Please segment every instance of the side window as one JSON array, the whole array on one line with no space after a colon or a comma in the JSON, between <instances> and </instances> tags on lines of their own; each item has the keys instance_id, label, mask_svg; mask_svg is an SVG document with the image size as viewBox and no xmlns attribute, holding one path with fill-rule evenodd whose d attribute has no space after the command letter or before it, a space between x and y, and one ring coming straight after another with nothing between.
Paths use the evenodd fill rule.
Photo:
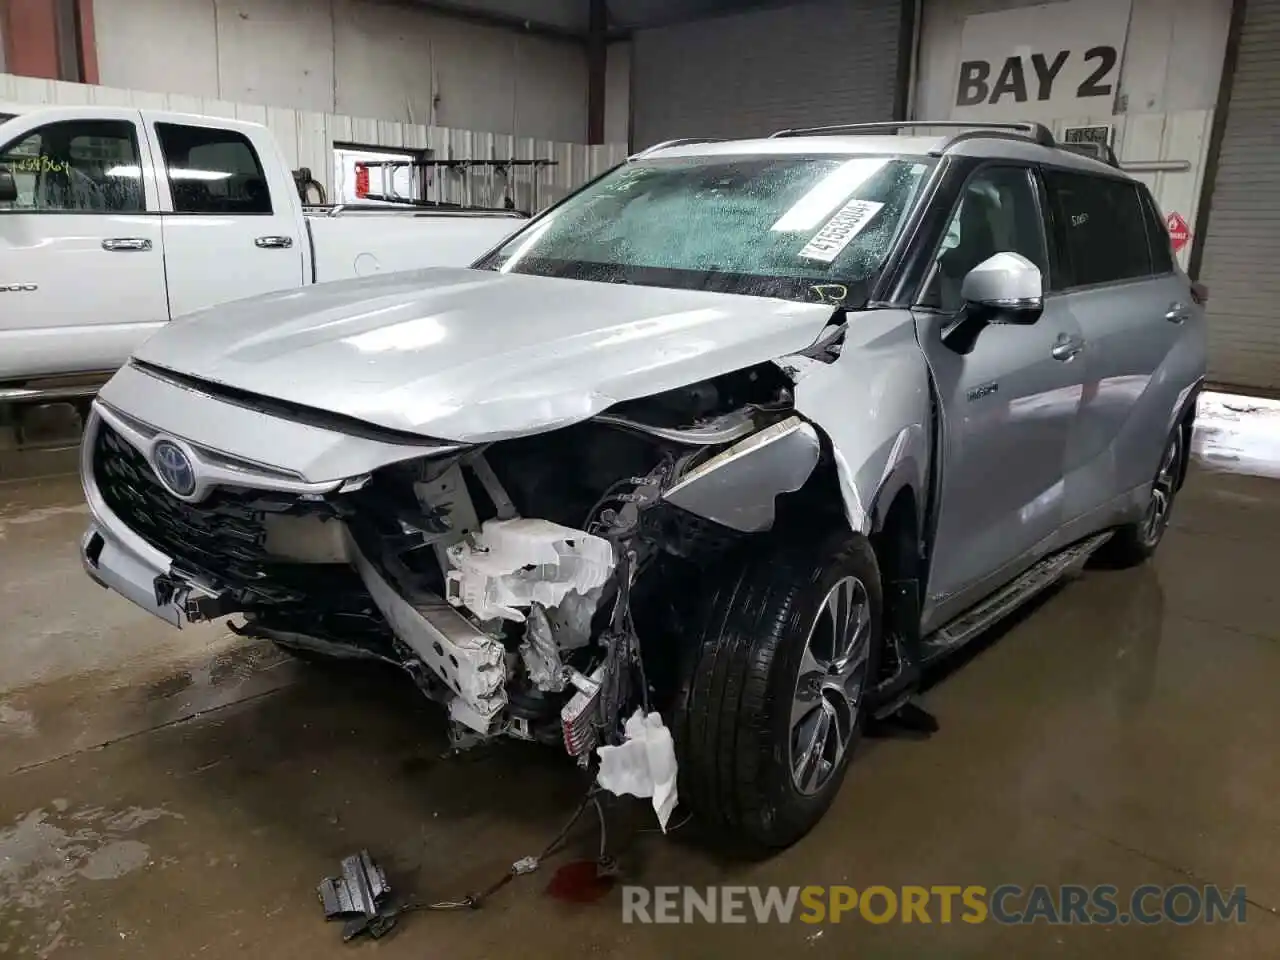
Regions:
<instances>
[{"instance_id":1,"label":"side window","mask_svg":"<svg viewBox=\"0 0 1280 960\"><path fill-rule=\"evenodd\" d=\"M1152 261L1152 272L1157 275L1169 274L1174 271L1174 259L1171 241L1166 222L1149 191L1145 188L1140 188Z\"/></svg>"},{"instance_id":2,"label":"side window","mask_svg":"<svg viewBox=\"0 0 1280 960\"><path fill-rule=\"evenodd\" d=\"M1153 271L1152 257L1147 238L1146 216L1137 184L1131 181L1046 169L1044 177L1054 211L1056 227L1063 251L1064 269L1069 273L1064 286L1078 286L1121 281L1151 275Z\"/></svg>"},{"instance_id":3,"label":"side window","mask_svg":"<svg viewBox=\"0 0 1280 960\"><path fill-rule=\"evenodd\" d=\"M980 171L968 181L942 241L925 303L949 312L958 311L963 305L960 291L965 274L993 255L1002 252L1018 253L1035 263L1047 276L1047 253L1044 225L1030 171L1020 167L991 167Z\"/></svg>"},{"instance_id":4,"label":"side window","mask_svg":"<svg viewBox=\"0 0 1280 960\"><path fill-rule=\"evenodd\" d=\"M224 129L164 123L156 123L156 130L164 159L175 212L190 214L270 214L272 210L270 194L259 158L248 138L237 132Z\"/></svg>"},{"instance_id":5,"label":"side window","mask_svg":"<svg viewBox=\"0 0 1280 960\"><path fill-rule=\"evenodd\" d=\"M135 125L127 121L101 120L76 120L51 123L23 135L0 149L0 165L6 166L13 174L18 194L17 200L0 204L0 212L121 213L140 213L146 211Z\"/></svg>"}]
</instances>

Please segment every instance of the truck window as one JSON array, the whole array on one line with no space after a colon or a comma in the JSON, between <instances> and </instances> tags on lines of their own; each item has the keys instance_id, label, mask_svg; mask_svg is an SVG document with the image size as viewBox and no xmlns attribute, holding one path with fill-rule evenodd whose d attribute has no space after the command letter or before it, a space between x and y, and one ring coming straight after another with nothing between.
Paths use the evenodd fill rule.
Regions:
<instances>
[{"instance_id":1,"label":"truck window","mask_svg":"<svg viewBox=\"0 0 1280 960\"><path fill-rule=\"evenodd\" d=\"M175 212L186 214L240 214L261 215L273 213L270 194L259 158L248 138L238 132L224 129L157 122L156 128L165 164Z\"/></svg>"},{"instance_id":2,"label":"truck window","mask_svg":"<svg viewBox=\"0 0 1280 960\"><path fill-rule=\"evenodd\" d=\"M996 253L1011 252L1020 254L1033 262L1047 279L1047 252L1044 228L1029 170L1023 167L994 166L981 169L966 184L940 246L932 280L922 302L950 313L964 306L959 291L968 272Z\"/></svg>"},{"instance_id":3,"label":"truck window","mask_svg":"<svg viewBox=\"0 0 1280 960\"><path fill-rule=\"evenodd\" d=\"M18 190L18 200L0 204L0 212L83 213L142 213L145 209L135 125L127 121L103 120L76 120L51 123L22 135L0 149L0 165L7 166L12 173Z\"/></svg>"},{"instance_id":4,"label":"truck window","mask_svg":"<svg viewBox=\"0 0 1280 960\"><path fill-rule=\"evenodd\" d=\"M1081 286L1116 282L1150 276L1154 271L1138 184L1132 181L1057 170L1044 170L1044 177L1055 216L1055 225L1064 256L1063 268L1068 274L1066 286Z\"/></svg>"},{"instance_id":5,"label":"truck window","mask_svg":"<svg viewBox=\"0 0 1280 960\"><path fill-rule=\"evenodd\" d=\"M1160 276L1174 271L1174 262L1172 246L1166 222L1149 191L1143 186L1141 192L1146 223L1153 264L1153 273Z\"/></svg>"}]
</instances>

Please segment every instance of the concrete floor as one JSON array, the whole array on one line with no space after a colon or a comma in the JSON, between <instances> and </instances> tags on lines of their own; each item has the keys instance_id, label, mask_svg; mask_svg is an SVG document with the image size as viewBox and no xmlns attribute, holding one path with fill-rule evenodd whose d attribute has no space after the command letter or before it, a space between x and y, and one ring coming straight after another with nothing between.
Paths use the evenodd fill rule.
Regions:
<instances>
[{"instance_id":1,"label":"concrete floor","mask_svg":"<svg viewBox=\"0 0 1280 960\"><path fill-rule=\"evenodd\" d=\"M629 882L648 884L1114 884L1125 891L1143 883L1246 885L1250 902L1245 925L1122 927L903 925L640 926L620 923L620 893L575 906L545 894L550 867L505 888L480 913L415 914L377 945L342 946L338 926L323 923L314 887L348 853L368 846L407 896L452 897L484 886L516 858L537 852L557 829L582 789L576 772L553 752L516 744L445 760L441 720L399 677L363 669L306 667L232 637L221 627L175 632L91 584L79 571L75 543L86 517L74 479L62 478L0 487L0 957L219 957L250 948L274 957L335 957L350 949L390 957L606 956L632 958L736 956L930 957L1253 958L1280 955L1280 753L1280 592L1273 586L1280 535L1280 409L1218 398L1207 404L1195 469L1179 502L1172 530L1153 564L1130 572L1088 572L998 631L937 681L924 698L943 726L930 741L866 741L827 820L805 842L769 862L744 864L709 854L686 829L663 839L638 805L621 812L612 834ZM564 856L593 855L594 834L583 829Z\"/></svg>"}]
</instances>

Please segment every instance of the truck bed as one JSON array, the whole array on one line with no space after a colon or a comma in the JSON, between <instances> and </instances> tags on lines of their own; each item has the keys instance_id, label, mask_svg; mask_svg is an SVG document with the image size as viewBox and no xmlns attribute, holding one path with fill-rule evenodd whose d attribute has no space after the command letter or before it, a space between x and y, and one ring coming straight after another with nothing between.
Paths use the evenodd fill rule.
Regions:
<instances>
[{"instance_id":1,"label":"truck bed","mask_svg":"<svg viewBox=\"0 0 1280 960\"><path fill-rule=\"evenodd\" d=\"M527 223L526 216L507 211L423 211L415 209L354 209L334 208L306 211L305 220L311 250L309 284L436 266L464 267ZM89 395L117 369L146 338L164 325L164 321L110 324L97 322L40 327L0 324L0 402L49 399L65 393L68 387L51 387L35 382L43 378L76 375L74 393ZM226 300L236 299L234 290L227 290ZM86 302L87 317L92 317L92 305Z\"/></svg>"},{"instance_id":2,"label":"truck bed","mask_svg":"<svg viewBox=\"0 0 1280 960\"><path fill-rule=\"evenodd\" d=\"M432 266L465 267L528 222L523 216L506 212L430 211L395 209L355 209L336 207L326 212L307 210L306 221L312 246L312 282L324 282Z\"/></svg>"}]
</instances>

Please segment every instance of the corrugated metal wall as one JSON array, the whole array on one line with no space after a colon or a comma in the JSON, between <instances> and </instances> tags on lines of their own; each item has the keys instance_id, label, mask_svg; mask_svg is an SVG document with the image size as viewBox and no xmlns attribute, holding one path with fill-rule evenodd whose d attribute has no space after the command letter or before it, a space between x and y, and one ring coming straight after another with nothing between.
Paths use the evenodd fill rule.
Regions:
<instances>
[{"instance_id":1,"label":"corrugated metal wall","mask_svg":"<svg viewBox=\"0 0 1280 960\"><path fill-rule=\"evenodd\" d=\"M1217 382L1238 387L1280 391L1280 160L1280 0L1248 0L1205 237L1201 279L1209 286L1210 377Z\"/></svg>"},{"instance_id":2,"label":"corrugated metal wall","mask_svg":"<svg viewBox=\"0 0 1280 960\"><path fill-rule=\"evenodd\" d=\"M461 127L571 142L587 140L587 63L584 43L474 22L411 2L393 3L359 0L94 0L94 26L100 83L119 88L140 89L419 124Z\"/></svg>"},{"instance_id":3,"label":"corrugated metal wall","mask_svg":"<svg viewBox=\"0 0 1280 960\"><path fill-rule=\"evenodd\" d=\"M627 151L624 143L593 146L485 133L446 127L420 125L230 102L221 100L78 84L0 74L0 101L26 106L94 104L174 111L246 120L266 124L278 138L290 167L308 167L332 196L335 143L414 149L431 149L439 159L521 159L552 158L559 164L539 171L539 206L543 208L625 158ZM456 174L445 174L443 200L484 203L480 181ZM532 207L532 181L530 172L517 170L513 177L515 205L525 210Z\"/></svg>"},{"instance_id":4,"label":"corrugated metal wall","mask_svg":"<svg viewBox=\"0 0 1280 960\"><path fill-rule=\"evenodd\" d=\"M892 119L897 73L901 4L898 0L836 0L832 2L813 2L635 32L632 57L632 113L634 146L638 149L666 139L689 136L732 137L763 135L784 127Z\"/></svg>"}]
</instances>

